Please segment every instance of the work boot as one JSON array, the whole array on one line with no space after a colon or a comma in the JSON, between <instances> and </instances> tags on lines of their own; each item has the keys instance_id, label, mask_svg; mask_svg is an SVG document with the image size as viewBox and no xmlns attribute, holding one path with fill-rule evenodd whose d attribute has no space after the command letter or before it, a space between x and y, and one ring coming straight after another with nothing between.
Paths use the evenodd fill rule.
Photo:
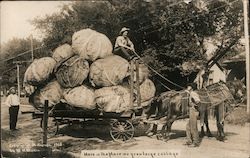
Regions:
<instances>
[{"instance_id":1,"label":"work boot","mask_svg":"<svg viewBox=\"0 0 250 158\"><path fill-rule=\"evenodd\" d=\"M187 142L182 145L189 145L187 146L192 145L192 142L187 141Z\"/></svg>"},{"instance_id":2,"label":"work boot","mask_svg":"<svg viewBox=\"0 0 250 158\"><path fill-rule=\"evenodd\" d=\"M200 134L200 138L203 138L205 135L204 129L202 127Z\"/></svg>"},{"instance_id":3,"label":"work boot","mask_svg":"<svg viewBox=\"0 0 250 158\"><path fill-rule=\"evenodd\" d=\"M200 144L198 143L194 143L188 146L189 147L199 147Z\"/></svg>"},{"instance_id":4,"label":"work boot","mask_svg":"<svg viewBox=\"0 0 250 158\"><path fill-rule=\"evenodd\" d=\"M207 130L206 134L208 138L209 137L213 137L213 136L210 130Z\"/></svg>"}]
</instances>

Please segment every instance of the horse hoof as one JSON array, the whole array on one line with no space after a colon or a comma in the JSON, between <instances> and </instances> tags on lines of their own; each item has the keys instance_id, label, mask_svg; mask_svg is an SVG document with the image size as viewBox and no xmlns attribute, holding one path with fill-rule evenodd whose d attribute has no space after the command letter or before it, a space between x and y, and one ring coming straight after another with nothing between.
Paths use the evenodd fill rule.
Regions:
<instances>
[{"instance_id":1,"label":"horse hoof","mask_svg":"<svg viewBox=\"0 0 250 158\"><path fill-rule=\"evenodd\" d=\"M148 137L152 137L154 134L155 133L151 132L147 134Z\"/></svg>"},{"instance_id":2,"label":"horse hoof","mask_svg":"<svg viewBox=\"0 0 250 158\"><path fill-rule=\"evenodd\" d=\"M207 133L207 137L213 137L213 135L211 133Z\"/></svg>"},{"instance_id":3,"label":"horse hoof","mask_svg":"<svg viewBox=\"0 0 250 158\"><path fill-rule=\"evenodd\" d=\"M205 132L202 130L200 134L200 138L203 138L205 136Z\"/></svg>"},{"instance_id":4,"label":"horse hoof","mask_svg":"<svg viewBox=\"0 0 250 158\"><path fill-rule=\"evenodd\" d=\"M216 140L221 141L221 138L220 137L216 137Z\"/></svg>"},{"instance_id":5,"label":"horse hoof","mask_svg":"<svg viewBox=\"0 0 250 158\"><path fill-rule=\"evenodd\" d=\"M163 140L163 136L158 134L159 135L156 135L157 140Z\"/></svg>"},{"instance_id":6,"label":"horse hoof","mask_svg":"<svg viewBox=\"0 0 250 158\"><path fill-rule=\"evenodd\" d=\"M167 142L171 139L168 137L169 138L164 138L164 141Z\"/></svg>"},{"instance_id":7,"label":"horse hoof","mask_svg":"<svg viewBox=\"0 0 250 158\"><path fill-rule=\"evenodd\" d=\"M221 137L217 137L216 139L222 142L226 141L225 140L225 138Z\"/></svg>"},{"instance_id":8,"label":"horse hoof","mask_svg":"<svg viewBox=\"0 0 250 158\"><path fill-rule=\"evenodd\" d=\"M204 134L200 134L199 137L202 138L206 135Z\"/></svg>"}]
</instances>

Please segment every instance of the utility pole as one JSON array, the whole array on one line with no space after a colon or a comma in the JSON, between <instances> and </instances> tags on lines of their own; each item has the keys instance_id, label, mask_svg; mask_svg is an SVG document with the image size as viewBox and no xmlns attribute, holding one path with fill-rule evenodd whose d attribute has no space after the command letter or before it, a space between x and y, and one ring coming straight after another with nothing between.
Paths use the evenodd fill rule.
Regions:
<instances>
[{"instance_id":1,"label":"utility pole","mask_svg":"<svg viewBox=\"0 0 250 158\"><path fill-rule=\"evenodd\" d=\"M20 94L21 91L20 80L20 64L26 63L30 63L30 61L15 61L12 63L16 64L17 70L17 79L18 93L19 99L20 97L21 92Z\"/></svg>"},{"instance_id":2,"label":"utility pole","mask_svg":"<svg viewBox=\"0 0 250 158\"><path fill-rule=\"evenodd\" d=\"M18 96L20 99L20 74L19 63L16 64L17 68L17 77L18 91Z\"/></svg>"},{"instance_id":3,"label":"utility pole","mask_svg":"<svg viewBox=\"0 0 250 158\"><path fill-rule=\"evenodd\" d=\"M250 71L249 58L250 54L249 49L249 36L248 19L248 0L243 0L244 17L244 27L245 43L246 59L246 79L247 95L247 113L250 114L250 87L249 89L250 85Z\"/></svg>"},{"instance_id":4,"label":"utility pole","mask_svg":"<svg viewBox=\"0 0 250 158\"><path fill-rule=\"evenodd\" d=\"M2 107L2 95L1 97L2 89L2 79L3 79L1 74L0 79L0 112L2 115L2 109L1 111ZM1 137L2 135L2 130L0 130L0 137L3 138ZM3 143L0 143L0 149L2 149L2 145L1 144ZM0 121L2 124L2 117L0 117ZM2 158L2 153L1 156ZM3 139L1 139L1 140L2 140Z\"/></svg>"},{"instance_id":5,"label":"utility pole","mask_svg":"<svg viewBox=\"0 0 250 158\"><path fill-rule=\"evenodd\" d=\"M130 107L133 107L134 105L134 62L132 59L130 62Z\"/></svg>"},{"instance_id":6,"label":"utility pole","mask_svg":"<svg viewBox=\"0 0 250 158\"><path fill-rule=\"evenodd\" d=\"M33 37L32 33L30 37L31 45L31 60L33 63L34 58L33 45Z\"/></svg>"},{"instance_id":7,"label":"utility pole","mask_svg":"<svg viewBox=\"0 0 250 158\"><path fill-rule=\"evenodd\" d=\"M248 20L248 6L249 8L248 0L243 0L243 4L244 18L244 27L245 43L246 59L246 79L247 95L247 114L250 115L250 69L249 58L250 54L249 49L249 37ZM250 141L250 132L249 134L249 143ZM249 158L250 156L250 149L249 151Z\"/></svg>"},{"instance_id":8,"label":"utility pole","mask_svg":"<svg viewBox=\"0 0 250 158\"><path fill-rule=\"evenodd\" d=\"M17 80L18 92L18 96L20 99L21 94L20 79L20 64L24 63L28 63L33 62L34 58L34 54L33 43L33 36L31 33L30 37L30 41L31 53L31 60L29 61L16 61L12 63L16 64L17 68Z\"/></svg>"}]
</instances>

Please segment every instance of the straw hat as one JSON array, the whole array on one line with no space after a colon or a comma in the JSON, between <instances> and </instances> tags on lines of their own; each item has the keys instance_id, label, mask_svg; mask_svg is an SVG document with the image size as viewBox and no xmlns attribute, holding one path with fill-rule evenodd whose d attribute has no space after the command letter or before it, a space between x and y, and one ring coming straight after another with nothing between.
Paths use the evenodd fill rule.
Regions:
<instances>
[{"instance_id":1,"label":"straw hat","mask_svg":"<svg viewBox=\"0 0 250 158\"><path fill-rule=\"evenodd\" d=\"M15 87L11 87L9 90L9 91L14 90L16 90Z\"/></svg>"},{"instance_id":2,"label":"straw hat","mask_svg":"<svg viewBox=\"0 0 250 158\"><path fill-rule=\"evenodd\" d=\"M11 87L9 90L9 92L16 92L16 88L15 87Z\"/></svg>"},{"instance_id":3,"label":"straw hat","mask_svg":"<svg viewBox=\"0 0 250 158\"><path fill-rule=\"evenodd\" d=\"M126 31L129 31L131 29L124 27L123 27L120 32L120 34L121 34Z\"/></svg>"}]
</instances>

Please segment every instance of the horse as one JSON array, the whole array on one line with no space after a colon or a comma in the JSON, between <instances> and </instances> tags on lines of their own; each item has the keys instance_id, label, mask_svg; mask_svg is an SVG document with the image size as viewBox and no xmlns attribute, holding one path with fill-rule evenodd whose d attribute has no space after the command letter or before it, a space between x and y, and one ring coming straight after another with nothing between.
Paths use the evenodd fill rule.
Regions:
<instances>
[{"instance_id":1,"label":"horse","mask_svg":"<svg viewBox=\"0 0 250 158\"><path fill-rule=\"evenodd\" d=\"M226 84L227 83L220 82L206 87L206 89L197 90L201 100L201 103L199 107L199 113L201 125L201 137L205 136L204 125L206 125L207 133L208 136L212 136L209 128L208 119L208 109L215 108L215 113L217 124L217 128L218 130L217 135L217 139L223 141L225 138L224 129L225 107L232 107L224 105L235 105L234 97L236 96L242 98L244 94L244 89L245 87L243 83L238 81L233 81ZM148 116L147 118L149 119L151 115L156 113L156 116L154 120L158 120L159 124L163 124L162 128L158 134L157 132L157 126L158 125L154 124L151 133L156 134L158 139L164 139L166 142L169 138L169 135L171 131L171 127L174 121L179 119L188 118L188 100L187 94L184 90L180 91L171 91L165 92L156 97L151 106L146 112Z\"/></svg>"},{"instance_id":2,"label":"horse","mask_svg":"<svg viewBox=\"0 0 250 158\"><path fill-rule=\"evenodd\" d=\"M226 90L223 95L226 96L228 96L228 100L226 102L222 102L216 106L212 105L213 103L212 102L206 106L201 106L201 107L204 112L200 112L201 124L201 137L204 137L205 135L204 128L204 124L206 125L207 133L206 135L210 137L212 136L209 128L208 117L208 112L207 108L210 108L214 106L215 109L214 113L216 117L217 127L218 130L217 135L217 139L221 141L223 141L225 139L224 128L224 118L227 116L223 114L225 113L223 112L228 111L227 115L230 111L232 111L235 106L244 101L244 96L246 96L246 87L243 82L242 80L234 80L226 82L221 81L218 83L227 86L223 89ZM213 94L212 98L218 101L216 102L219 103L221 99L221 96L217 96L216 94ZM230 97L230 94L227 94L228 90L229 90L229 91L233 97L234 98ZM211 85L210 88L214 87L214 85ZM228 106L223 106L225 105L230 105ZM227 91L226 89L227 87L228 89ZM201 90L200 92L197 93L201 93Z\"/></svg>"},{"instance_id":3,"label":"horse","mask_svg":"<svg viewBox=\"0 0 250 158\"><path fill-rule=\"evenodd\" d=\"M246 87L244 83L243 84L244 78L241 80L235 80L229 81L225 83L228 88L232 94L237 103L243 102L245 98L246 94Z\"/></svg>"}]
</instances>

